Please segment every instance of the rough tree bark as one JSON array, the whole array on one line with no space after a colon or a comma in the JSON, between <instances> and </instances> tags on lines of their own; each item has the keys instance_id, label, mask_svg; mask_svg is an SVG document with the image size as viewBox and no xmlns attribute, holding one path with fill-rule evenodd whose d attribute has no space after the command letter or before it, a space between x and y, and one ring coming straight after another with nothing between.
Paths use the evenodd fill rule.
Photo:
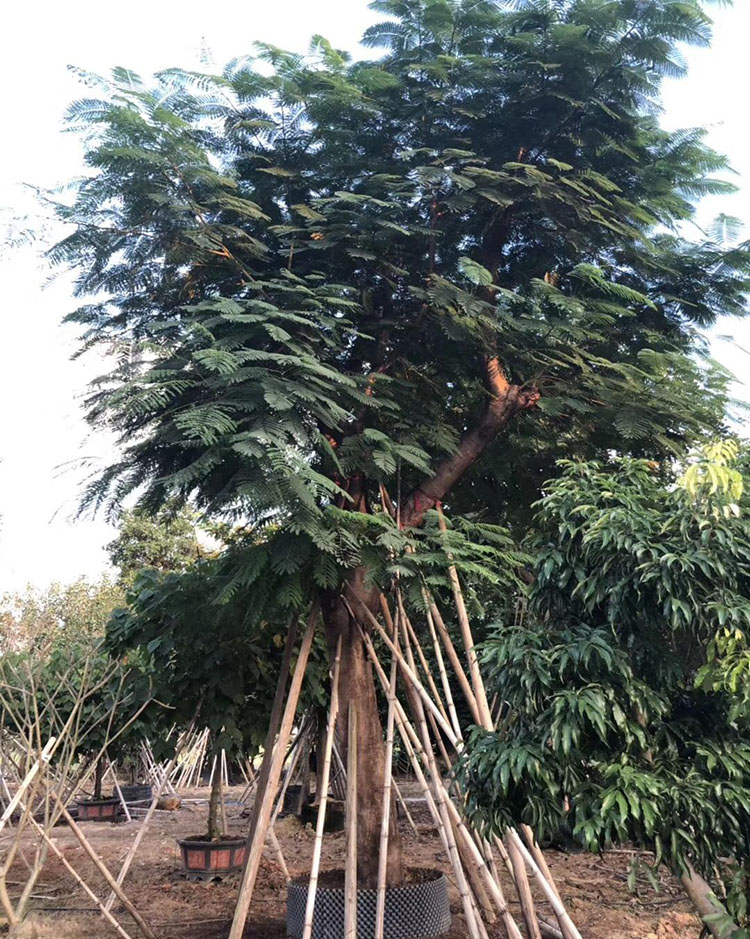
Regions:
<instances>
[{"instance_id":1,"label":"rough tree bark","mask_svg":"<svg viewBox=\"0 0 750 939\"><path fill-rule=\"evenodd\" d=\"M224 833L219 822L220 806L222 791L222 780L221 767L217 762L213 776L209 801L207 834L209 841L218 841L222 839Z\"/></svg>"},{"instance_id":2,"label":"rough tree bark","mask_svg":"<svg viewBox=\"0 0 750 939\"><path fill-rule=\"evenodd\" d=\"M348 593L362 599L376 616L378 609L378 591L366 587L366 569L360 568L350 574L343 594L329 596L322 604L329 652L333 659L338 637L342 637L342 655L339 686L339 726L342 740L347 740L347 718L350 700L356 702L358 721L358 883L360 887L375 887L377 883L382 797L385 762L385 744L377 703L374 678L359 631L359 625L352 618L343 598ZM483 413L475 426L461 440L456 452L442 462L431 476L422 482L403 502L400 508L401 527L416 527L421 524L427 512L438 504L467 470L478 460L487 447L518 413L533 407L540 398L537 389L525 389L508 381L496 356L486 356L482 363L488 398ZM395 807L391 813L388 846L387 883L396 884L402 881L401 846ZM352 500L349 507L353 511L367 512L366 481L357 476L349 481L348 490ZM369 626L363 622L362 629L369 630Z\"/></svg>"},{"instance_id":3,"label":"rough tree bark","mask_svg":"<svg viewBox=\"0 0 750 939\"><path fill-rule=\"evenodd\" d=\"M95 772L93 799L98 800L102 800L102 793L104 770L104 766L103 757L97 761Z\"/></svg>"},{"instance_id":4,"label":"rough tree bark","mask_svg":"<svg viewBox=\"0 0 750 939\"><path fill-rule=\"evenodd\" d=\"M680 880L684 890L702 919L717 913L727 913L714 894L710 886L695 870L692 865L688 864L688 872L681 875ZM725 928L711 922L705 925L714 939L721 939L727 935Z\"/></svg>"}]
</instances>

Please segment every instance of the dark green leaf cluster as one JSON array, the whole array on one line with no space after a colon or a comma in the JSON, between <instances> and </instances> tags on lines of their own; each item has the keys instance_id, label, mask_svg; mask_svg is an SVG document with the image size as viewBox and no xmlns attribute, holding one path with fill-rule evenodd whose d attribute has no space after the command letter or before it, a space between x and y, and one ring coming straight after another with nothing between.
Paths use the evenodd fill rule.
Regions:
<instances>
[{"instance_id":1,"label":"dark green leaf cluster","mask_svg":"<svg viewBox=\"0 0 750 939\"><path fill-rule=\"evenodd\" d=\"M225 749L230 756L255 754L265 739L275 689L278 680L286 632L300 607L289 595L269 598L258 582L255 590L235 589L230 599L218 595L228 576L223 567L227 561L203 560L186 571L167 573L146 569L137 575L128 596L129 607L115 611L107 628L107 647L112 655L124 658L151 681L155 697L167 708L163 716L167 725L187 726L197 715L198 726L210 728L214 753ZM320 647L309 668L305 694L308 699L322 695L327 670Z\"/></svg>"},{"instance_id":2,"label":"dark green leaf cluster","mask_svg":"<svg viewBox=\"0 0 750 939\"><path fill-rule=\"evenodd\" d=\"M117 537L106 547L112 564L119 569L121 581L129 582L139 570L146 568L156 568L163 571L182 570L201 557L201 548L197 536L197 519L193 513L174 505L165 505L155 516L143 511L127 510L120 515Z\"/></svg>"},{"instance_id":3,"label":"dark green leaf cluster","mask_svg":"<svg viewBox=\"0 0 750 939\"><path fill-rule=\"evenodd\" d=\"M565 828L590 851L629 840L654 851L656 860L681 873L690 862L713 883L719 858L732 858L741 870L750 856L750 712L747 707L748 653L750 646L750 528L747 493L731 441L696 455L679 480L657 463L622 459L609 465L566 463L537 508L536 556L528 622L519 628L499 627L485 648L484 663L492 687L503 699L505 719L496 735L476 730L459 770L474 815L495 828L524 820L549 837Z\"/></svg>"},{"instance_id":4,"label":"dark green leaf cluster","mask_svg":"<svg viewBox=\"0 0 750 939\"><path fill-rule=\"evenodd\" d=\"M88 401L90 420L114 427L121 436L122 458L89 490L90 503L117 502L137 489L151 505L189 495L209 510L293 525L315 542L327 505L349 506L353 477L374 502L381 481L408 494L454 448L490 401L483 362L496 355L509 382L541 391L540 407L518 418L511 440L516 464L499 445L450 494L459 511L509 512L509 497L528 505L559 455L619 450L658 456L722 423L726 377L704 359L700 330L720 315L744 313L749 251L713 237L690 243L678 234L698 196L727 188L714 176L726 166L695 131L666 132L656 117L660 79L681 71L678 44L707 42L710 22L697 1L541 0L513 8L485 0L395 0L374 5L390 19L368 31L365 42L386 50L378 60L353 62L318 36L307 58L258 43L255 58L239 58L217 76L167 69L150 85L121 68L108 79L83 76L97 94L70 107L70 127L84 133L90 170L60 211L70 233L52 252L52 261L75 265L81 295L97 297L70 317L84 328L84 346L114 350L117 364Z\"/></svg>"}]
</instances>

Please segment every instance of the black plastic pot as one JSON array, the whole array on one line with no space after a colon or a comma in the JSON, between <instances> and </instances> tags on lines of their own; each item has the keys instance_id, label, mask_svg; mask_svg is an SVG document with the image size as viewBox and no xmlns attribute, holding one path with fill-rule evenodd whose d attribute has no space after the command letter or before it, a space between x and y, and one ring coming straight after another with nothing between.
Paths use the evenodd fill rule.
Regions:
<instances>
[{"instance_id":1,"label":"black plastic pot","mask_svg":"<svg viewBox=\"0 0 750 939\"><path fill-rule=\"evenodd\" d=\"M87 821L112 822L116 820L119 814L121 807L119 799L111 799L87 800L77 802L78 816L78 821Z\"/></svg>"},{"instance_id":2,"label":"black plastic pot","mask_svg":"<svg viewBox=\"0 0 750 939\"><path fill-rule=\"evenodd\" d=\"M137 784L133 785L124 785L120 787L123 798L127 803L136 802L151 802L153 797L152 785L144 784Z\"/></svg>"},{"instance_id":3,"label":"black plastic pot","mask_svg":"<svg viewBox=\"0 0 750 939\"><path fill-rule=\"evenodd\" d=\"M439 871L423 871L423 879L407 885L386 888L384 939L418 939L443 935L450 930L451 920L447 878ZM319 886L316 892L312 939L344 939L344 887ZM287 935L295 939L302 939L308 891L308 878L289 881L287 900ZM377 893L376 889L362 889L357 892L357 939L374 939Z\"/></svg>"},{"instance_id":4,"label":"black plastic pot","mask_svg":"<svg viewBox=\"0 0 750 939\"><path fill-rule=\"evenodd\" d=\"M345 803L329 798L326 811L324 827L324 832L329 833L343 831L345 827ZM319 808L317 804L313 802L303 806L300 816L300 820L303 825L310 824L314 829L317 823L318 810Z\"/></svg>"},{"instance_id":5,"label":"black plastic pot","mask_svg":"<svg viewBox=\"0 0 750 939\"><path fill-rule=\"evenodd\" d=\"M281 817L291 814L298 814L301 808L300 803L303 787L300 785L290 785L285 792L284 800L281 812L279 813ZM310 801L311 797L310 793L306 793L302 803L302 807Z\"/></svg>"},{"instance_id":6,"label":"black plastic pot","mask_svg":"<svg viewBox=\"0 0 750 939\"><path fill-rule=\"evenodd\" d=\"M246 838L226 838L220 841L211 841L199 838L177 840L182 852L183 868L188 876L207 880L228 874L241 868L245 860Z\"/></svg>"}]
</instances>

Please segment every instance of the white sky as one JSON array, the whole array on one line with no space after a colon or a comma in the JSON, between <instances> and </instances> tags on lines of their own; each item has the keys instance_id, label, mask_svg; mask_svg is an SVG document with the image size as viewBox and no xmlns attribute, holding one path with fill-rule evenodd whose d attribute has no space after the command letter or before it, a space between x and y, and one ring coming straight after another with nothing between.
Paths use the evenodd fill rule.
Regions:
<instances>
[{"instance_id":1,"label":"white sky","mask_svg":"<svg viewBox=\"0 0 750 939\"><path fill-rule=\"evenodd\" d=\"M198 69L204 41L219 65L249 50L255 39L304 52L313 33L322 33L337 47L355 49L363 29L377 18L362 0L228 0L217 7L193 0L133 0L120 8L94 0L25 0L4 10L4 40L0 64L3 124L7 131L0 157L0 238L7 219L38 210L24 183L48 188L80 172L80 152L75 137L61 133L61 118L68 103L85 92L65 68L70 63L97 73L121 64L145 75L172 65ZM69 361L75 346L75 330L59 325L62 315L74 306L66 276L48 285L49 272L33 246L4 251L0 244L0 291L6 310L0 341L0 591L84 576L95 577L108 566L103 548L114 532L104 521L73 519L85 470L78 461L101 466L110 452L110 442L100 434L90 434L81 417L80 398L97 369L94 361ZM710 144L730 156L743 189L736 196L709 200L699 216L705 222L721 211L750 222L750 147L748 143L746 98L750 4L740 0L734 9L714 8L716 27L713 49L689 51L690 77L666 85L664 123L670 127L703 125L710 128ZM716 341L715 354L742 379L749 372L750 356L726 341ZM735 329L738 342L750 351L750 327L736 324L718 331Z\"/></svg>"}]
</instances>

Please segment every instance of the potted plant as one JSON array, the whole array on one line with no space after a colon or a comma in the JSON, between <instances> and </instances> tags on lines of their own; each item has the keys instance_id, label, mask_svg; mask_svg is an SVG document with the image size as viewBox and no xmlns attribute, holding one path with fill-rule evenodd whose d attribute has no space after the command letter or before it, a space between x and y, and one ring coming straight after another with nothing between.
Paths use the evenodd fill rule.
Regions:
<instances>
[{"instance_id":1,"label":"potted plant","mask_svg":"<svg viewBox=\"0 0 750 939\"><path fill-rule=\"evenodd\" d=\"M181 851L184 872L193 878L208 879L229 873L240 868L244 862L246 845L245 836L233 837L229 836L225 828L225 817L223 809L223 791L222 774L217 764L212 781L209 802L206 834L194 836L178 840ZM218 760L221 751L214 747L213 757Z\"/></svg>"},{"instance_id":2,"label":"potted plant","mask_svg":"<svg viewBox=\"0 0 750 939\"><path fill-rule=\"evenodd\" d=\"M249 622L250 599L240 590L227 602L217 602L216 595L221 573L218 561L207 557L183 572L164 573L149 569L138 574L128 595L129 608L116 611L108 625L107 642L112 651L138 661L153 683L155 696L169 707L169 720L184 728L190 724L210 731L212 746L209 756L209 766L216 756L217 768L213 775L206 831L179 841L185 871L192 876L210 878L238 868L244 863L245 837L229 837L222 820L222 775L218 767L222 750L229 761L256 752L263 741L270 718L270 710L282 657L282 642L266 622Z\"/></svg>"},{"instance_id":3,"label":"potted plant","mask_svg":"<svg viewBox=\"0 0 750 939\"><path fill-rule=\"evenodd\" d=\"M116 820L121 810L120 798L114 793L108 797L103 797L103 787L104 765L103 758L99 758L96 765L93 796L88 799L80 799L76 801L79 821L107 821L112 822Z\"/></svg>"}]
</instances>

